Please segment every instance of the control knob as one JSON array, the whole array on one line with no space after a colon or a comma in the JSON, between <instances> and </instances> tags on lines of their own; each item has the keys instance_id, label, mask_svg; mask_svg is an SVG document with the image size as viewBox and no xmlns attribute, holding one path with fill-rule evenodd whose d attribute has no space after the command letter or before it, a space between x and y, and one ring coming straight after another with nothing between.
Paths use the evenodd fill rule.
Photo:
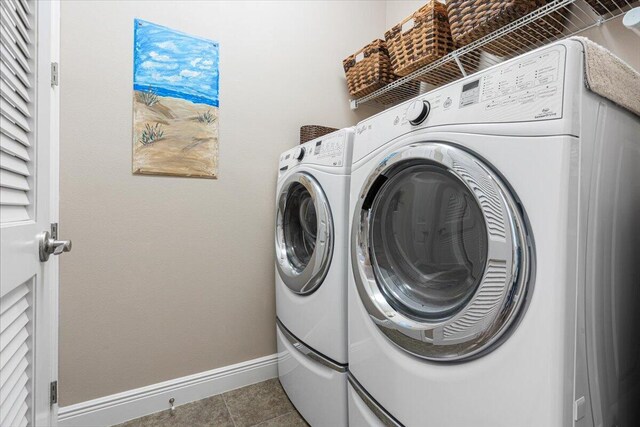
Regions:
<instances>
[{"instance_id":1,"label":"control knob","mask_svg":"<svg viewBox=\"0 0 640 427\"><path fill-rule=\"evenodd\" d=\"M304 158L305 154L305 148L303 147L297 147L293 154L293 158L299 161L300 161Z\"/></svg>"},{"instance_id":2,"label":"control knob","mask_svg":"<svg viewBox=\"0 0 640 427\"><path fill-rule=\"evenodd\" d=\"M422 123L428 116L430 112L430 103L425 100L416 100L410 104L406 112L406 117L409 122L413 125L418 125Z\"/></svg>"}]
</instances>

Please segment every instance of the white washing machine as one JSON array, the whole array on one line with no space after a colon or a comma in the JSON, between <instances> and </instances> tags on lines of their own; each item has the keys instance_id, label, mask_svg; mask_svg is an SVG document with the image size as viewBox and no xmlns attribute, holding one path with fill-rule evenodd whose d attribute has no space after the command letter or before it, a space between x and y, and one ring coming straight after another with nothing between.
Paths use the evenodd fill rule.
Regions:
<instances>
[{"instance_id":1,"label":"white washing machine","mask_svg":"<svg viewBox=\"0 0 640 427\"><path fill-rule=\"evenodd\" d=\"M637 334L640 272L640 122L637 117L587 90L583 80L583 46L570 40L545 47L453 83L363 121L356 126L350 191L351 232L349 290L349 418L351 426L386 425L457 427L544 427L638 425L624 418L638 391L640 369Z\"/></svg>"},{"instance_id":2,"label":"white washing machine","mask_svg":"<svg viewBox=\"0 0 640 427\"><path fill-rule=\"evenodd\" d=\"M353 129L347 128L305 143L282 154L280 158L276 203L276 286L278 365L280 380L288 396L305 419L313 426L347 426L347 311L348 205Z\"/></svg>"}]
</instances>

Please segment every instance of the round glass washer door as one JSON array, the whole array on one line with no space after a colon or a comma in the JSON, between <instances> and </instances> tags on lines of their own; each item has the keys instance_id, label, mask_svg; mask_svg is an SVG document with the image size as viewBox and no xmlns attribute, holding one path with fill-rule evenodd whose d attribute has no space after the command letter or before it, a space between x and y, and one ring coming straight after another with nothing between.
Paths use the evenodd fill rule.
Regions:
<instances>
[{"instance_id":1,"label":"round glass washer door","mask_svg":"<svg viewBox=\"0 0 640 427\"><path fill-rule=\"evenodd\" d=\"M461 311L474 294L481 280L487 258L487 236L482 211L470 190L458 179L446 170L434 165L417 163L409 166L390 177L377 196L370 212L371 223L369 240L374 272L380 288L393 308L414 319L436 321L448 318Z\"/></svg>"},{"instance_id":2,"label":"round glass washer door","mask_svg":"<svg viewBox=\"0 0 640 427\"><path fill-rule=\"evenodd\" d=\"M533 254L523 218L511 193L498 176L472 154L453 146L441 143L421 143L407 146L387 156L369 175L360 193L353 220L352 263L359 295L372 320L393 343L416 356L435 361L459 361L485 354L506 338L506 333L518 320L531 286L529 279Z\"/></svg>"},{"instance_id":3,"label":"round glass washer door","mask_svg":"<svg viewBox=\"0 0 640 427\"><path fill-rule=\"evenodd\" d=\"M321 284L329 268L333 247L333 225L331 213L327 199L319 184L310 174L299 172L288 177L283 184L277 202L276 225L276 264L279 275L290 290L298 294L308 294L314 292Z\"/></svg>"}]
</instances>

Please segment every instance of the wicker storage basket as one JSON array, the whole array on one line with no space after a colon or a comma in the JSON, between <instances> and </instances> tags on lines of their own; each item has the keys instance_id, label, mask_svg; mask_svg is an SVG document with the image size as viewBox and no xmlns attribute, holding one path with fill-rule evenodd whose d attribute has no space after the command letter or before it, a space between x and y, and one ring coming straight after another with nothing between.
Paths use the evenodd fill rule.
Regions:
<instances>
[{"instance_id":1,"label":"wicker storage basket","mask_svg":"<svg viewBox=\"0 0 640 427\"><path fill-rule=\"evenodd\" d=\"M339 129L317 125L304 125L300 127L300 145L306 142L338 130Z\"/></svg>"},{"instance_id":2,"label":"wicker storage basket","mask_svg":"<svg viewBox=\"0 0 640 427\"><path fill-rule=\"evenodd\" d=\"M358 98L365 96L393 81L398 77L393 73L390 62L386 45L383 40L377 39L367 45L357 52L343 60L343 66L345 71L349 92L353 97Z\"/></svg>"},{"instance_id":3,"label":"wicker storage basket","mask_svg":"<svg viewBox=\"0 0 640 427\"><path fill-rule=\"evenodd\" d=\"M543 6L551 0L448 0L447 5L452 36L454 43L458 46L464 46L489 34L509 24ZM537 43L546 41L562 33L565 16L557 11L537 20L535 23L528 24L494 41L483 46L482 49L498 56L509 56Z\"/></svg>"},{"instance_id":4,"label":"wicker storage basket","mask_svg":"<svg viewBox=\"0 0 640 427\"><path fill-rule=\"evenodd\" d=\"M431 1L386 32L385 36L393 69L395 73L401 76L405 76L441 58L454 50L454 46L450 31L446 6L438 1L432 0ZM437 77L426 74L419 79L432 84L443 84L442 76ZM453 77L450 81L458 77Z\"/></svg>"},{"instance_id":5,"label":"wicker storage basket","mask_svg":"<svg viewBox=\"0 0 640 427\"><path fill-rule=\"evenodd\" d=\"M634 0L585 0L597 13L601 15L605 15L610 12L619 11L619 7L621 8L630 4L634 3Z\"/></svg>"}]
</instances>

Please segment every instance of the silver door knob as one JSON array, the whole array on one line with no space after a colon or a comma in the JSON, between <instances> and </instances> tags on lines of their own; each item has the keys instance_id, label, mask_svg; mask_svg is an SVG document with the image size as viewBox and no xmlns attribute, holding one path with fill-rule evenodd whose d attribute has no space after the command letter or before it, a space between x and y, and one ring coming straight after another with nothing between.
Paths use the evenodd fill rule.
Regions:
<instances>
[{"instance_id":1,"label":"silver door knob","mask_svg":"<svg viewBox=\"0 0 640 427\"><path fill-rule=\"evenodd\" d=\"M57 240L52 238L49 231L46 231L40 235L39 250L40 261L44 262L48 260L51 254L55 255L59 255L64 252L69 252L72 248L72 242L69 240Z\"/></svg>"}]
</instances>

